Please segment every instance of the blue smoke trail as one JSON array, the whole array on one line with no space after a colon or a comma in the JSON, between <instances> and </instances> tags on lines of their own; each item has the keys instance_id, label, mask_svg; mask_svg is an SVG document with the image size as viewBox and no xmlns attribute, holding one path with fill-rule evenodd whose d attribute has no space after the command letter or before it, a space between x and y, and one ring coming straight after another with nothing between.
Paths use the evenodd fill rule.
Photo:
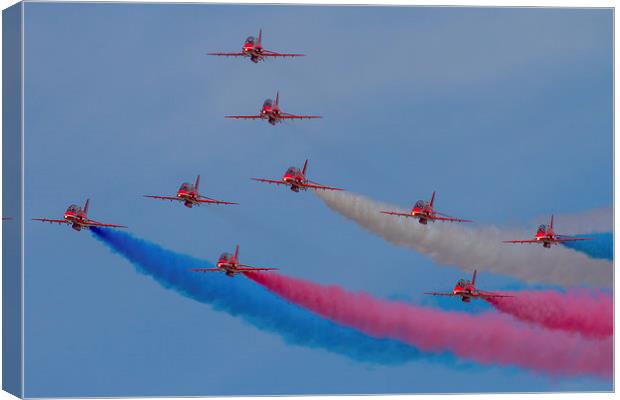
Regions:
<instances>
[{"instance_id":1,"label":"blue smoke trail","mask_svg":"<svg viewBox=\"0 0 620 400\"><path fill-rule=\"evenodd\" d=\"M565 246L584 253L593 258L609 260L613 260L613 233L609 232L610 233L596 233L580 235L573 235L576 237L582 237L593 238L593 240L587 241L568 242L562 243Z\"/></svg>"},{"instance_id":2,"label":"blue smoke trail","mask_svg":"<svg viewBox=\"0 0 620 400\"><path fill-rule=\"evenodd\" d=\"M437 356L422 353L413 347L392 339L376 339L365 335L354 329L338 325L306 310L290 303L243 277L230 278L220 274L203 274L188 271L193 267L213 267L209 262L189 256L172 252L153 243L135 237L130 234L110 229L92 227L91 231L95 237L103 242L113 251L128 259L138 271L151 277L161 285L200 302L209 304L219 311L223 311L241 318L262 330L278 334L283 338L286 343L318 348L345 355L355 360L380 364L400 364L420 358L437 358ZM444 353L443 358L453 356Z\"/></svg>"}]
</instances>

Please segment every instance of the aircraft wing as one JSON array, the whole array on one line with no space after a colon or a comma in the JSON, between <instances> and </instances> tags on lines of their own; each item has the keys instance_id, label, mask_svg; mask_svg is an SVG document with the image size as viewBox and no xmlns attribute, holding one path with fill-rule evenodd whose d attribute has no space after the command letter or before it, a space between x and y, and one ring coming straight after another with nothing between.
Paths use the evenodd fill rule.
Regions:
<instances>
[{"instance_id":1,"label":"aircraft wing","mask_svg":"<svg viewBox=\"0 0 620 400\"><path fill-rule=\"evenodd\" d=\"M239 264L239 266L236 270L236 272L249 272L264 271L268 271L279 270L279 268L258 267L253 267L249 265L241 264Z\"/></svg>"},{"instance_id":2,"label":"aircraft wing","mask_svg":"<svg viewBox=\"0 0 620 400\"><path fill-rule=\"evenodd\" d=\"M431 215L427 218L433 220L437 220L453 222L474 222L470 220L461 219L453 217L450 216L439 212L433 211Z\"/></svg>"},{"instance_id":3,"label":"aircraft wing","mask_svg":"<svg viewBox=\"0 0 620 400\"><path fill-rule=\"evenodd\" d=\"M240 52L216 52L214 53L207 53L208 55L217 56L221 56L236 57L245 56L245 54Z\"/></svg>"},{"instance_id":4,"label":"aircraft wing","mask_svg":"<svg viewBox=\"0 0 620 400\"><path fill-rule=\"evenodd\" d=\"M281 120L282 119L317 119L322 118L321 116L305 115L296 115L287 113L283 113L281 112L279 116Z\"/></svg>"},{"instance_id":5,"label":"aircraft wing","mask_svg":"<svg viewBox=\"0 0 620 400\"><path fill-rule=\"evenodd\" d=\"M287 53L280 53L264 49L263 50L261 56L266 57L296 57L305 56L305 54Z\"/></svg>"},{"instance_id":6,"label":"aircraft wing","mask_svg":"<svg viewBox=\"0 0 620 400\"><path fill-rule=\"evenodd\" d=\"M232 202L222 201L214 199L205 196L201 196L199 197L201 198L196 201L200 203L219 204L233 205L237 205L240 203Z\"/></svg>"},{"instance_id":7,"label":"aircraft wing","mask_svg":"<svg viewBox=\"0 0 620 400\"><path fill-rule=\"evenodd\" d=\"M267 183L270 183L284 185L289 185L281 180L275 180L260 178L251 178L254 180Z\"/></svg>"},{"instance_id":8,"label":"aircraft wing","mask_svg":"<svg viewBox=\"0 0 620 400\"><path fill-rule=\"evenodd\" d=\"M557 236L555 240L553 241L560 243L564 242L581 241L593 240L593 238L577 238L561 236Z\"/></svg>"},{"instance_id":9,"label":"aircraft wing","mask_svg":"<svg viewBox=\"0 0 620 400\"><path fill-rule=\"evenodd\" d=\"M514 297L516 296L509 295L505 295L487 292L480 292L474 296L479 297L484 299L493 298L501 298Z\"/></svg>"},{"instance_id":10,"label":"aircraft wing","mask_svg":"<svg viewBox=\"0 0 620 400\"><path fill-rule=\"evenodd\" d=\"M535 240L511 240L509 241L503 241L503 243L517 243L521 244L534 243L542 243L541 241Z\"/></svg>"},{"instance_id":11,"label":"aircraft wing","mask_svg":"<svg viewBox=\"0 0 620 400\"><path fill-rule=\"evenodd\" d=\"M144 195L144 197L159 199L161 199L173 201L181 201L183 200L177 197L167 196L149 195Z\"/></svg>"},{"instance_id":12,"label":"aircraft wing","mask_svg":"<svg viewBox=\"0 0 620 400\"><path fill-rule=\"evenodd\" d=\"M416 218L419 216L415 216L409 213L405 213L390 211L380 211L380 212L385 214L398 216L405 217L411 217Z\"/></svg>"},{"instance_id":13,"label":"aircraft wing","mask_svg":"<svg viewBox=\"0 0 620 400\"><path fill-rule=\"evenodd\" d=\"M39 218L33 218L33 220L52 223L67 223L67 221L63 219L64 220L59 219L55 219Z\"/></svg>"},{"instance_id":14,"label":"aircraft wing","mask_svg":"<svg viewBox=\"0 0 620 400\"><path fill-rule=\"evenodd\" d=\"M225 118L240 119L263 119L263 116L261 115L233 115L231 116L225 116Z\"/></svg>"},{"instance_id":15,"label":"aircraft wing","mask_svg":"<svg viewBox=\"0 0 620 400\"><path fill-rule=\"evenodd\" d=\"M189 270L193 272L219 272L221 271L217 268L193 268Z\"/></svg>"},{"instance_id":16,"label":"aircraft wing","mask_svg":"<svg viewBox=\"0 0 620 400\"><path fill-rule=\"evenodd\" d=\"M127 228L127 226L112 224L107 224L92 220L88 220L81 223L85 226L89 227L93 226L100 227L104 227L123 228Z\"/></svg>"},{"instance_id":17,"label":"aircraft wing","mask_svg":"<svg viewBox=\"0 0 620 400\"><path fill-rule=\"evenodd\" d=\"M431 215L426 218L433 220L438 220L452 222L472 222L474 221L462 219L450 217L446 217Z\"/></svg>"},{"instance_id":18,"label":"aircraft wing","mask_svg":"<svg viewBox=\"0 0 620 400\"><path fill-rule=\"evenodd\" d=\"M457 296L453 293L441 292L425 292L424 294L436 296Z\"/></svg>"},{"instance_id":19,"label":"aircraft wing","mask_svg":"<svg viewBox=\"0 0 620 400\"><path fill-rule=\"evenodd\" d=\"M344 190L344 189L327 186L319 184L315 182L310 182L311 181L302 184L303 187L320 190L333 190L340 191Z\"/></svg>"}]
</instances>

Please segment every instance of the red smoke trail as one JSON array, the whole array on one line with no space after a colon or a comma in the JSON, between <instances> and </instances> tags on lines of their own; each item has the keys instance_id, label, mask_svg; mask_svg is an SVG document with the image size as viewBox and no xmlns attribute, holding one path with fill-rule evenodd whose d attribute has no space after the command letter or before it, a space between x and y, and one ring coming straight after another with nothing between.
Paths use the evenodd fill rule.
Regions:
<instances>
[{"instance_id":1,"label":"red smoke trail","mask_svg":"<svg viewBox=\"0 0 620 400\"><path fill-rule=\"evenodd\" d=\"M440 311L429 308L376 299L363 292L351 293L337 286L325 286L272 273L246 273L248 277L291 302L315 312L338 323L355 328L373 337L396 339L415 346L425 352L450 352L460 357L487 364L513 365L557 375L569 375L590 374L610 378L612 371L612 338L590 340L563 332L555 332L520 324L496 314L485 314L473 315L464 313Z\"/></svg>"},{"instance_id":2,"label":"red smoke trail","mask_svg":"<svg viewBox=\"0 0 620 400\"><path fill-rule=\"evenodd\" d=\"M613 302L611 296L601 292L595 292L583 290L571 290L564 293L552 291L522 291L509 293L516 297L506 298L492 298L487 300L498 310L511 315L520 320L541 325L546 328L580 333L584 336L594 338L604 338L613 334Z\"/></svg>"}]
</instances>

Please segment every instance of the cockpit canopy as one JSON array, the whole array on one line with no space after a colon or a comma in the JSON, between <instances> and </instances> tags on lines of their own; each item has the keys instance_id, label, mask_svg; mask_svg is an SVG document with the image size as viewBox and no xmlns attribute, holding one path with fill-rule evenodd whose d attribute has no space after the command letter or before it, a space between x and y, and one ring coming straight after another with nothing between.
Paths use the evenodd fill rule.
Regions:
<instances>
[{"instance_id":1,"label":"cockpit canopy","mask_svg":"<svg viewBox=\"0 0 620 400\"><path fill-rule=\"evenodd\" d=\"M413 207L420 208L424 208L425 206L425 201L421 200L418 200L415 204L415 206Z\"/></svg>"},{"instance_id":2,"label":"cockpit canopy","mask_svg":"<svg viewBox=\"0 0 620 400\"><path fill-rule=\"evenodd\" d=\"M273 106L273 102L272 99L266 99L263 104L263 107L271 107Z\"/></svg>"},{"instance_id":3,"label":"cockpit canopy","mask_svg":"<svg viewBox=\"0 0 620 400\"><path fill-rule=\"evenodd\" d=\"M187 182L183 182L185 183L182 183L179 189L180 190L187 191L191 191L193 188L193 184Z\"/></svg>"},{"instance_id":4,"label":"cockpit canopy","mask_svg":"<svg viewBox=\"0 0 620 400\"><path fill-rule=\"evenodd\" d=\"M285 174L288 175L296 175L300 174L300 169L292 166L288 168Z\"/></svg>"},{"instance_id":5,"label":"cockpit canopy","mask_svg":"<svg viewBox=\"0 0 620 400\"><path fill-rule=\"evenodd\" d=\"M225 252L221 254L220 259L221 260L228 260L232 259L233 255L231 253Z\"/></svg>"},{"instance_id":6,"label":"cockpit canopy","mask_svg":"<svg viewBox=\"0 0 620 400\"><path fill-rule=\"evenodd\" d=\"M255 38L253 36L249 36L249 38L248 36L245 42L251 44L253 44L255 42Z\"/></svg>"},{"instance_id":7,"label":"cockpit canopy","mask_svg":"<svg viewBox=\"0 0 620 400\"><path fill-rule=\"evenodd\" d=\"M464 279L459 279L457 282L457 286L464 287L467 285L467 281Z\"/></svg>"},{"instance_id":8,"label":"cockpit canopy","mask_svg":"<svg viewBox=\"0 0 620 400\"><path fill-rule=\"evenodd\" d=\"M538 227L538 232L545 233L546 233L547 229L547 226L543 224Z\"/></svg>"},{"instance_id":9,"label":"cockpit canopy","mask_svg":"<svg viewBox=\"0 0 620 400\"><path fill-rule=\"evenodd\" d=\"M67 208L67 211L76 213L81 211L81 207L77 205L73 204Z\"/></svg>"}]
</instances>

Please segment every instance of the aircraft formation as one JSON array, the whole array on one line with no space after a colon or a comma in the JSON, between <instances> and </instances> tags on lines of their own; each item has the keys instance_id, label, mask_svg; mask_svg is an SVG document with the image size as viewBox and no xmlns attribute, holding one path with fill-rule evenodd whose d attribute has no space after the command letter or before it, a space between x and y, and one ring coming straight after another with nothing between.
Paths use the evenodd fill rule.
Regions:
<instances>
[{"instance_id":1,"label":"aircraft formation","mask_svg":"<svg viewBox=\"0 0 620 400\"><path fill-rule=\"evenodd\" d=\"M320 184L307 178L308 160L305 160L302 168L292 166L288 168L280 179L251 178L255 181L289 187L291 191L322 190L340 191L345 189ZM468 223L473 221L450 216L434 209L435 191L429 200L418 200L409 212L382 210L388 219L394 216L416 219L422 225L438 221L445 222ZM194 183L183 182L175 195L144 195L144 197L178 202L189 208L202 205L238 205L239 203L219 200L201 195L199 191L200 175L198 175ZM249 58L251 62L256 63L272 58L301 57L306 54L290 53L281 53L265 49L262 44L262 28L257 37L249 36L244 42L240 52L215 52L206 54L214 56ZM287 113L281 110L279 91L274 99L266 99L258 113L249 115L228 115L224 118L251 120L265 120L272 126L287 120L310 119L323 118L316 115L299 115ZM99 222L88 218L89 199L83 207L73 204L67 208L62 219L32 218L38 221L70 225L76 231L93 227L126 228L126 226ZM237 244L234 254L226 252L220 256L215 268L189 268L193 272L221 272L230 277L248 272L267 272L279 269L270 267L256 267L239 263L239 248ZM427 292L428 295L458 297L464 302L469 302L473 299L487 299L497 297L513 297L496 293L483 291L476 288L476 273L474 269L472 280L459 279L451 292ZM549 225L540 225L533 239L504 241L503 243L540 244L545 248L564 242L590 240L592 238L577 238L556 234L553 229L554 220L552 215Z\"/></svg>"}]
</instances>

